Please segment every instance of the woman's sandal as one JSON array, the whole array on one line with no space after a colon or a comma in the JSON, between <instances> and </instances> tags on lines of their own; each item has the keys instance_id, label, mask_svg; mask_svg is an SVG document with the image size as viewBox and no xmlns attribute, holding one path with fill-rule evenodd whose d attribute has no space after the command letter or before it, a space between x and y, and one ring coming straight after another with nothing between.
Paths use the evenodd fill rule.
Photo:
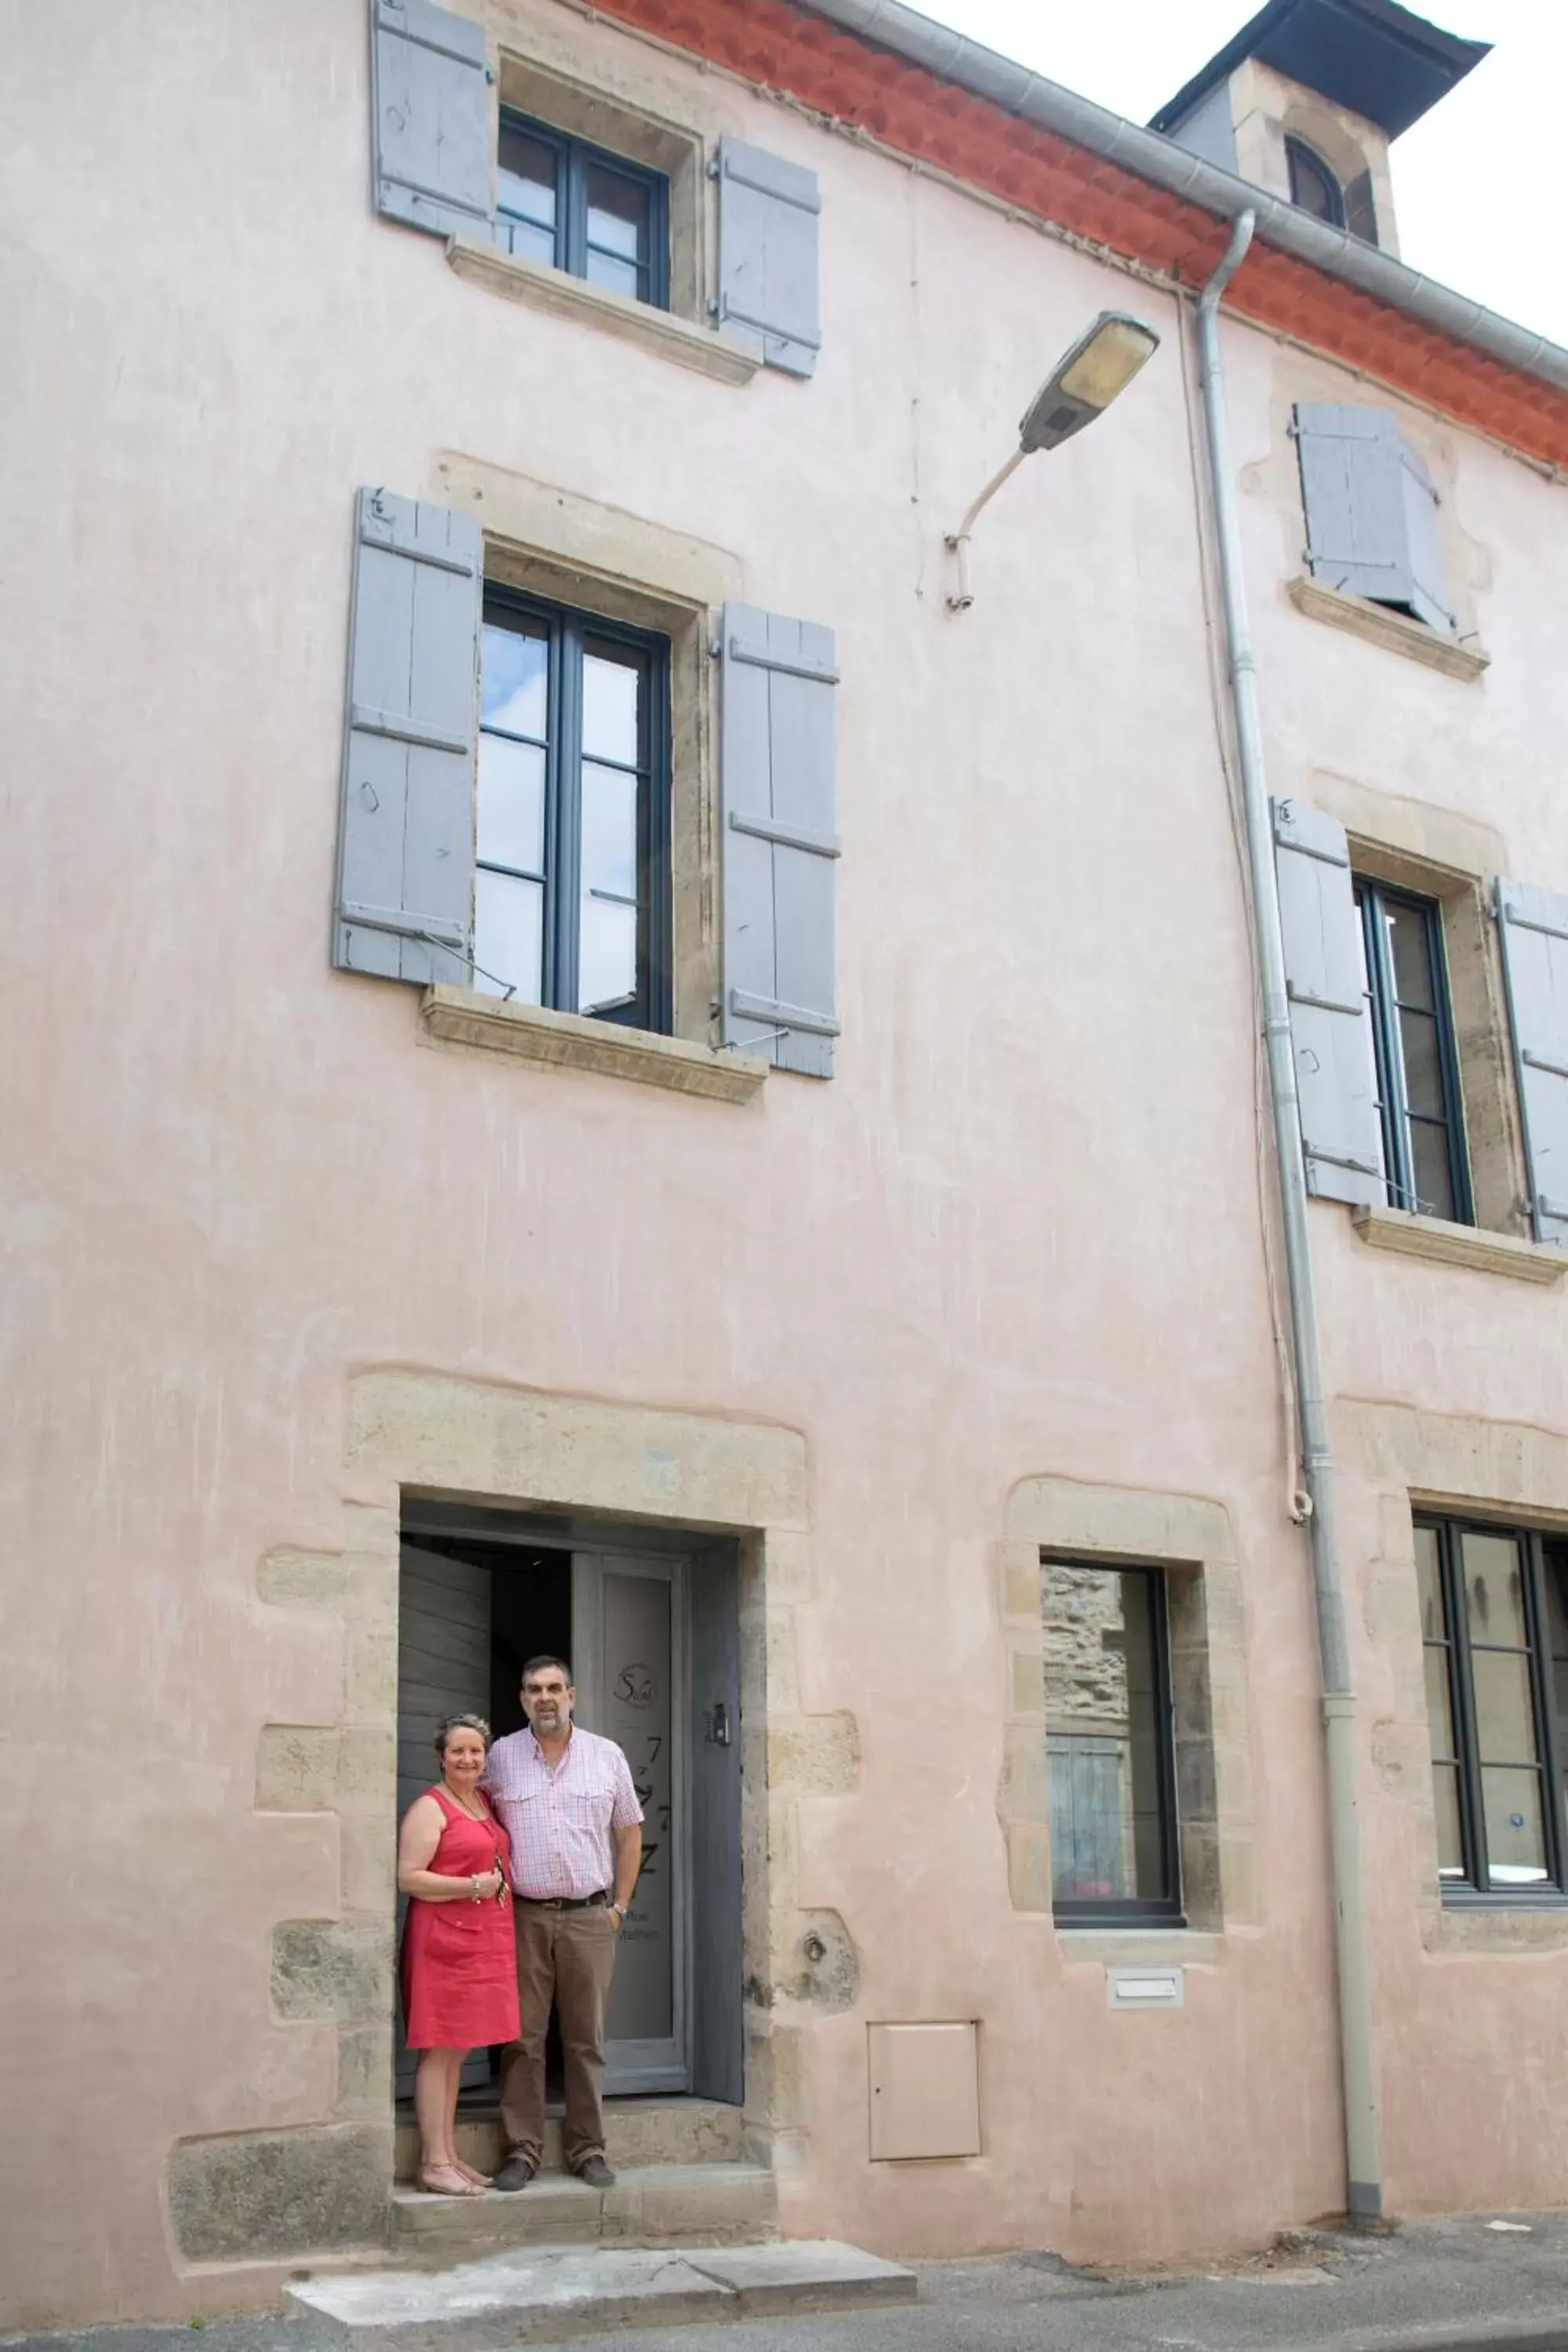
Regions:
<instances>
[{"instance_id":1,"label":"woman's sandal","mask_svg":"<svg viewBox=\"0 0 1568 2352\"><path fill-rule=\"evenodd\" d=\"M449 2196L476 2196L485 2194L484 2189L454 2165L441 2163L420 2167L416 2176L417 2188L424 2192Z\"/></svg>"},{"instance_id":2,"label":"woman's sandal","mask_svg":"<svg viewBox=\"0 0 1568 2352\"><path fill-rule=\"evenodd\" d=\"M488 2191L493 2184L493 2176L486 2175L459 2157L454 2160L456 2168L482 2191Z\"/></svg>"}]
</instances>

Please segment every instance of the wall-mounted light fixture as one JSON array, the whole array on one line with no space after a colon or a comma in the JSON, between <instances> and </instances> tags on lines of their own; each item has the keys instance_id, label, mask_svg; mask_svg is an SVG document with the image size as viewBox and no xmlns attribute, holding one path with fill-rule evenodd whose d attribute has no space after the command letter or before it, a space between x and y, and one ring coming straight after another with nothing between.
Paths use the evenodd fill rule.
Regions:
<instances>
[{"instance_id":1,"label":"wall-mounted light fixture","mask_svg":"<svg viewBox=\"0 0 1568 2352\"><path fill-rule=\"evenodd\" d=\"M958 586L946 599L952 611L966 610L973 600L968 579L968 544L977 515L1024 458L1038 449L1052 449L1084 428L1116 398L1157 349L1160 338L1152 330L1126 313L1103 311L1064 356L1034 399L1019 425L1019 446L984 488L945 544L957 557Z\"/></svg>"}]
</instances>

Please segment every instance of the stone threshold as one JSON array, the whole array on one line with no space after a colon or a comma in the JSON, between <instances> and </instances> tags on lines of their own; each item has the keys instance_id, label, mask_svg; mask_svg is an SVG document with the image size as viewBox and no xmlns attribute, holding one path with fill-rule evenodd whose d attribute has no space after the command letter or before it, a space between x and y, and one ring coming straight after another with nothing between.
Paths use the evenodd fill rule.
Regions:
<instances>
[{"instance_id":1,"label":"stone threshold","mask_svg":"<svg viewBox=\"0 0 1568 2352\"><path fill-rule=\"evenodd\" d=\"M914 2302L919 2289L912 2271L839 2242L817 2240L757 2243L676 2252L645 2249L540 2247L458 2264L438 2273L379 2272L292 2284L288 2301L334 2341L362 2352L484 2352L498 2345L556 2340L632 2326L669 2326Z\"/></svg>"},{"instance_id":2,"label":"stone threshold","mask_svg":"<svg viewBox=\"0 0 1568 2352\"><path fill-rule=\"evenodd\" d=\"M437 1042L501 1053L546 1068L572 1068L719 1100L742 1103L757 1095L768 1076L768 1066L757 1057L719 1050L680 1038L633 1030L594 1018L512 1003L446 983L428 987L422 1001L422 1021L427 1035Z\"/></svg>"},{"instance_id":3,"label":"stone threshold","mask_svg":"<svg viewBox=\"0 0 1568 2352\"><path fill-rule=\"evenodd\" d=\"M1361 1239L1370 1246L1542 1285L1555 1284L1568 1269L1568 1250L1388 1207L1364 1206L1352 1209L1352 1223Z\"/></svg>"},{"instance_id":4,"label":"stone threshold","mask_svg":"<svg viewBox=\"0 0 1568 2352\"><path fill-rule=\"evenodd\" d=\"M494 293L557 316L576 320L729 385L750 383L762 364L761 355L712 329L523 257L506 254L486 240L460 234L448 239L446 249L448 264L457 275Z\"/></svg>"}]
</instances>

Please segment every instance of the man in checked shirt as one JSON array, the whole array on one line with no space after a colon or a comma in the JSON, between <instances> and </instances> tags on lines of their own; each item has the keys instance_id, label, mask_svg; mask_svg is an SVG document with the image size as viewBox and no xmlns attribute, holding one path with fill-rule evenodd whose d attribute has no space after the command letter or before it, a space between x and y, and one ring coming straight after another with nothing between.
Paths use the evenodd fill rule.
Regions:
<instances>
[{"instance_id":1,"label":"man in checked shirt","mask_svg":"<svg viewBox=\"0 0 1568 2352\"><path fill-rule=\"evenodd\" d=\"M521 2038L507 2047L502 2060L500 2107L509 2158L493 2183L499 2190L521 2190L540 2169L544 2133L544 2049L552 2000L559 2019L564 2068L566 2167L594 2188L608 2187L615 2178L605 2159L602 2105L605 2014L618 1937L639 1874L643 1817L625 1754L615 1742L574 1727L574 1692L563 1660L536 1655L523 1667L521 1696L529 1727L494 1742L481 1783L510 1834Z\"/></svg>"}]
</instances>

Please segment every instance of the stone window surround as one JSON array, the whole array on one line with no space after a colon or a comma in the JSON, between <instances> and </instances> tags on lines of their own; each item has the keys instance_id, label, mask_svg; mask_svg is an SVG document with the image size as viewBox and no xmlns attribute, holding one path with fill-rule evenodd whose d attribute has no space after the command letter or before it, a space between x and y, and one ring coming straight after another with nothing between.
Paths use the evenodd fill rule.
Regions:
<instances>
[{"instance_id":1,"label":"stone window surround","mask_svg":"<svg viewBox=\"0 0 1568 2352\"><path fill-rule=\"evenodd\" d=\"M1476 1222L1474 1227L1377 1211L1356 1225L1363 1242L1536 1280L1553 1279L1562 1253L1536 1251L1522 1205L1527 1191L1522 1135L1518 1114L1506 994L1491 902L1492 880L1510 868L1505 841L1491 826L1463 814L1382 791L1329 770L1310 772L1301 793L1346 826L1352 870L1438 901ZM1528 1247L1528 1255L1484 1246L1496 1236L1510 1236Z\"/></svg>"},{"instance_id":2,"label":"stone window surround","mask_svg":"<svg viewBox=\"0 0 1568 2352\"><path fill-rule=\"evenodd\" d=\"M1002 1612L1008 1675L998 1814L1005 1843L1011 1898L1016 1910L1052 1916L1040 1563L1045 1555L1167 1570L1178 1811L1187 1927L1056 1928L1058 1949L1068 1964L1215 1964L1224 1958L1226 1933L1257 1918L1254 1816L1240 1568L1228 1515L1223 1505L1204 1498L1037 1476L1019 1481L1008 1499L1003 1549Z\"/></svg>"},{"instance_id":3,"label":"stone window surround","mask_svg":"<svg viewBox=\"0 0 1568 2352\"><path fill-rule=\"evenodd\" d=\"M168 2212L182 2272L256 2284L292 2261L352 2258L385 2240L393 2165L392 2088L399 1556L403 1495L670 1526L736 1545L740 1562L746 2153L752 2160L786 2168L807 2143L804 2044L813 2018L851 2007L858 1995L858 1956L841 1916L800 1905L801 1823L814 1802L852 1792L858 1782L859 1728L850 1713L806 1713L798 1685L796 1623L816 1597L805 1440L790 1428L520 1390L429 1371L365 1369L349 1379L341 1548L271 1549L258 1566L258 1600L295 1641L313 1635L343 1662L341 1710L331 1721L264 1723L257 1759L256 1829L273 1823L280 1882L301 1814L327 1822L335 1832L340 1902L334 1916L279 1919L271 1950L271 2011L276 2032L309 2035L334 2091L319 2115L284 2128L249 2129L240 2115L223 2132L174 2142L168 2163Z\"/></svg>"},{"instance_id":4,"label":"stone window surround","mask_svg":"<svg viewBox=\"0 0 1568 2352\"><path fill-rule=\"evenodd\" d=\"M710 651L720 607L743 593L743 567L734 554L607 504L458 452L441 452L432 467L426 494L434 501L472 514L483 530L486 578L660 634L670 646L673 1037L668 1038L562 1013L538 1014L477 992L442 987L427 991L420 1009L424 1035L444 1048L500 1050L538 1065L575 1067L731 1101L755 1097L768 1073L761 1062L719 1050L715 1016L720 992L717 677Z\"/></svg>"},{"instance_id":5,"label":"stone window surround","mask_svg":"<svg viewBox=\"0 0 1568 2352\"><path fill-rule=\"evenodd\" d=\"M708 138L701 130L649 104L650 87L646 72L636 88L623 88L626 68L604 60L596 79L584 77L574 56L545 50L542 37L531 26L524 47L519 27L510 22L499 33L495 78L499 102L491 120L492 143L499 135L500 109L514 110L660 173L667 184L669 246L668 310L637 301L526 257L509 255L483 236L458 236L447 240L447 260L458 276L513 300L584 322L723 383L743 386L758 373L762 358L720 331L710 320L710 256L714 236L707 173Z\"/></svg>"},{"instance_id":6,"label":"stone window surround","mask_svg":"<svg viewBox=\"0 0 1568 2352\"><path fill-rule=\"evenodd\" d=\"M1372 1790L1406 1808L1413 1828L1416 1881L1414 1898L1425 1951L1438 1957L1568 1950L1568 1905L1445 1906L1440 1886L1414 1537L1414 1514L1420 1508L1482 1517L1560 1533L1568 1528L1568 1438L1531 1425L1435 1413L1399 1404L1344 1400L1334 1408L1344 1471L1362 1484L1374 1527L1362 1599L1362 1614L1388 1696L1385 1712L1364 1706L1370 1726Z\"/></svg>"},{"instance_id":7,"label":"stone window surround","mask_svg":"<svg viewBox=\"0 0 1568 2352\"><path fill-rule=\"evenodd\" d=\"M1465 683L1479 680L1490 666L1490 656L1479 645L1443 635L1415 616L1332 586L1307 573L1288 579L1285 591L1297 610L1306 616L1356 635Z\"/></svg>"}]
</instances>

